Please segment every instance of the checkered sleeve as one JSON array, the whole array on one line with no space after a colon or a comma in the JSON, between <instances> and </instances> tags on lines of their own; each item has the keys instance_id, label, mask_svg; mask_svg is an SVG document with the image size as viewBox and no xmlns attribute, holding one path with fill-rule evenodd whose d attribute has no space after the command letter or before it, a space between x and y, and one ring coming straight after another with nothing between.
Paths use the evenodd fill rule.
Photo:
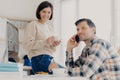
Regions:
<instances>
[{"instance_id":1,"label":"checkered sleeve","mask_svg":"<svg viewBox=\"0 0 120 80\"><path fill-rule=\"evenodd\" d=\"M73 57L73 52L67 52L66 50L66 60L65 64L66 64L68 70L68 74L71 76L73 76L74 73L72 72L76 70L72 70L76 68L77 68Z\"/></svg>"},{"instance_id":2,"label":"checkered sleeve","mask_svg":"<svg viewBox=\"0 0 120 80\"><path fill-rule=\"evenodd\" d=\"M74 53L70 52L66 51L66 62L65 63L67 67L71 66L69 67L74 67L73 54Z\"/></svg>"},{"instance_id":3,"label":"checkered sleeve","mask_svg":"<svg viewBox=\"0 0 120 80\"><path fill-rule=\"evenodd\" d=\"M93 75L95 71L97 71L100 66L101 66L104 61L105 61L106 57L105 55L107 54L107 51L102 45L98 44L94 44L91 49L90 54L91 55L88 55L87 59L86 59L84 64L83 65L78 67L73 67L75 66L75 62L73 61L73 57L72 52L70 53L67 52L66 55L66 65L68 69L68 74L71 76L82 76L88 78Z\"/></svg>"}]
</instances>

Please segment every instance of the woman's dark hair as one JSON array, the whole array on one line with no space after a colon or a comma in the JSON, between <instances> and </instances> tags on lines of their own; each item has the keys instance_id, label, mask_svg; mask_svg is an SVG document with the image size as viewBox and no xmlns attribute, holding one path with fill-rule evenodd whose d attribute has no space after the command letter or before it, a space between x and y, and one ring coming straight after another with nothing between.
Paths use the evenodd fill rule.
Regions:
<instances>
[{"instance_id":1,"label":"woman's dark hair","mask_svg":"<svg viewBox=\"0 0 120 80\"><path fill-rule=\"evenodd\" d=\"M51 8L51 12L52 12L49 20L51 20L53 16L53 6L50 2L46 1L42 1L44 2L40 3L36 11L36 15L37 19L41 19L41 18L40 14L39 14L42 9L49 7Z\"/></svg>"},{"instance_id":2,"label":"woman's dark hair","mask_svg":"<svg viewBox=\"0 0 120 80\"><path fill-rule=\"evenodd\" d=\"M84 21L86 21L90 28L91 27L95 27L96 28L95 24L92 22L92 20L85 18L83 18L78 20L75 22L76 27L79 23L80 23ZM95 33L96 35L96 30Z\"/></svg>"}]
</instances>

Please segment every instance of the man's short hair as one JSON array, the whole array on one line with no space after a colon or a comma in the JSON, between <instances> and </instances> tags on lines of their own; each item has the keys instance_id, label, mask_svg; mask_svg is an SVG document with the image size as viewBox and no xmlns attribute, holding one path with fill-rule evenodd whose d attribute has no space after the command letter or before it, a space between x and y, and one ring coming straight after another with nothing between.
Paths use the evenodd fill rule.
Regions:
<instances>
[{"instance_id":1,"label":"man's short hair","mask_svg":"<svg viewBox=\"0 0 120 80\"><path fill-rule=\"evenodd\" d=\"M91 27L95 27L95 25L91 20L86 18L83 18L78 20L75 22L76 27L79 23L80 23L84 21L86 21L89 26Z\"/></svg>"}]
</instances>

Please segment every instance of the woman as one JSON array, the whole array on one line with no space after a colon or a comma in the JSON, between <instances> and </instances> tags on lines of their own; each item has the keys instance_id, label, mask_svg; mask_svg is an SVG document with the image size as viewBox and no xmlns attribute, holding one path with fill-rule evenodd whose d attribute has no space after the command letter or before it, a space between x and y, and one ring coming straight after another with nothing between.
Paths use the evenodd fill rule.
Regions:
<instances>
[{"instance_id":1,"label":"woman","mask_svg":"<svg viewBox=\"0 0 120 80\"><path fill-rule=\"evenodd\" d=\"M33 21L30 23L28 25L25 30L24 45L25 49L29 52L28 55L31 60L33 72L35 73L42 72L46 72L51 73L53 67L54 68L59 68L59 65L57 64L53 61L53 57L52 56L53 52L55 52L55 47L59 45L61 42L60 40L56 40L54 36L53 35L53 31L52 27L47 24L48 21L52 19L53 13L53 8L52 4L47 1L43 1L38 7L36 11L36 16L38 20L37 21Z\"/></svg>"}]
</instances>

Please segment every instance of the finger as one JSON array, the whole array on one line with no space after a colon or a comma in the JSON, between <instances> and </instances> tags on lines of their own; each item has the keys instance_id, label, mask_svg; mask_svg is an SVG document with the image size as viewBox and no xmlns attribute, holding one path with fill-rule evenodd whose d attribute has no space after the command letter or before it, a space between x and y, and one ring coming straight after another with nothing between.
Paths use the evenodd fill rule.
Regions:
<instances>
[{"instance_id":1,"label":"finger","mask_svg":"<svg viewBox=\"0 0 120 80\"><path fill-rule=\"evenodd\" d=\"M55 46L58 45L59 42L58 41L54 41L53 45Z\"/></svg>"},{"instance_id":2,"label":"finger","mask_svg":"<svg viewBox=\"0 0 120 80\"><path fill-rule=\"evenodd\" d=\"M78 34L74 34L72 37L73 41L75 41L75 36Z\"/></svg>"},{"instance_id":3,"label":"finger","mask_svg":"<svg viewBox=\"0 0 120 80\"><path fill-rule=\"evenodd\" d=\"M57 46L62 42L60 41L58 41L54 44Z\"/></svg>"}]
</instances>

